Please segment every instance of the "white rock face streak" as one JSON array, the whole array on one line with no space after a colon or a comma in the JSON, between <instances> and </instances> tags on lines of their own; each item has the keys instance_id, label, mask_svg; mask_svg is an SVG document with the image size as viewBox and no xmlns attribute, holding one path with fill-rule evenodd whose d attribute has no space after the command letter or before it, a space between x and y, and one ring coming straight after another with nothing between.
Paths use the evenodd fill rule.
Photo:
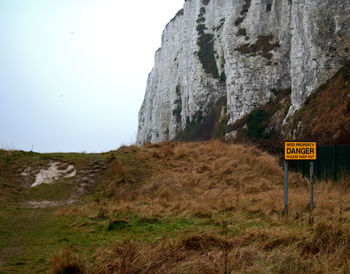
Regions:
<instances>
[{"instance_id":1,"label":"white rock face streak","mask_svg":"<svg viewBox=\"0 0 350 274\"><path fill-rule=\"evenodd\" d=\"M302 104L310 93L327 80L350 58L350 0L186 0L183 8L168 24L162 35L162 44L155 54L155 64L148 78L145 97L139 113L139 123L137 143L156 142L173 139L199 112L205 116L213 104L220 98L226 95L227 99L226 111L230 118L228 123L233 123L256 107L267 102L280 90L291 88L291 105L288 115L292 115Z\"/></svg>"}]
</instances>

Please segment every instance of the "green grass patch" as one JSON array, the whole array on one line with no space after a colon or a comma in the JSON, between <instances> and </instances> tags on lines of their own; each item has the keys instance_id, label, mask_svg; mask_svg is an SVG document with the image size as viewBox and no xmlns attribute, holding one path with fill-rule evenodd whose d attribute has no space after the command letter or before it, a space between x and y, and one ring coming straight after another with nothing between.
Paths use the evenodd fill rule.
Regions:
<instances>
[{"instance_id":1,"label":"green grass patch","mask_svg":"<svg viewBox=\"0 0 350 274\"><path fill-rule=\"evenodd\" d=\"M58 216L54 213L57 208L29 209L14 206L0 211L0 259L5 264L0 267L0 272L9 272L13 271L23 273L34 273L47 271L48 266L47 264L48 260L54 251L68 247L83 255L83 256L92 262L92 257L96 250L114 241L129 239L139 240L145 243L152 243L160 237L165 236L171 238L181 237L184 233L211 230L217 227L206 219L195 218L191 219L186 219L173 217L159 218L148 218L142 217L132 214L127 215L123 214L117 214L112 217L103 217L99 216L92 218L81 216Z\"/></svg>"},{"instance_id":2,"label":"green grass patch","mask_svg":"<svg viewBox=\"0 0 350 274\"><path fill-rule=\"evenodd\" d=\"M72 247L82 253L84 253L88 256L92 254L96 248L103 245L108 239L105 234L97 233L83 233L78 229L71 229L65 222L63 218L56 217L52 214L54 209L53 208L41 209L32 209L16 208L6 213L2 212L0 220L0 240L1 258L6 263L0 268L0 272L7 272L14 271L22 273L30 273L45 272L47 269L47 261L54 250L67 247Z\"/></svg>"},{"instance_id":3,"label":"green grass patch","mask_svg":"<svg viewBox=\"0 0 350 274\"><path fill-rule=\"evenodd\" d=\"M67 199L72 196L73 190L77 187L72 184L74 183L70 183L66 180L62 180L64 181L60 181L50 184L43 184L33 187L24 190L21 194L25 200L58 200Z\"/></svg>"}]
</instances>

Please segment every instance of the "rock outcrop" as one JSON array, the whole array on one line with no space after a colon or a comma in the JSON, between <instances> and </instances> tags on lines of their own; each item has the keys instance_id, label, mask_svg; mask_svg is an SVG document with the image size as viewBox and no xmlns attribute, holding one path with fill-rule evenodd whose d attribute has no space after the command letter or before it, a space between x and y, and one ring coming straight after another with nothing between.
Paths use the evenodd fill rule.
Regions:
<instances>
[{"instance_id":1,"label":"rock outcrop","mask_svg":"<svg viewBox=\"0 0 350 274\"><path fill-rule=\"evenodd\" d=\"M227 103L222 110L229 118L227 123L233 123L258 106L267 102L273 98L282 90L291 88L291 104L287 116L292 116L314 90L334 75L350 56L350 0L186 0L183 7L167 25L162 35L162 44L155 54L155 64L148 78L145 97L139 113L139 125L137 139L138 144L171 140L199 115L204 117L219 98L225 97Z\"/></svg>"}]
</instances>

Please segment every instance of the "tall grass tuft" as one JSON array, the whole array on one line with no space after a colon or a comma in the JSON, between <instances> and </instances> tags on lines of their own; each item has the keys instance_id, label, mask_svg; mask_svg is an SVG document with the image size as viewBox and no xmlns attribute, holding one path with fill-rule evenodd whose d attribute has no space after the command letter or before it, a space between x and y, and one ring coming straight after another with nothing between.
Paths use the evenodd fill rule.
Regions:
<instances>
[{"instance_id":1,"label":"tall grass tuft","mask_svg":"<svg viewBox=\"0 0 350 274\"><path fill-rule=\"evenodd\" d=\"M87 263L78 255L73 253L70 248L66 248L52 255L52 256L49 260L49 265L50 267L48 272L54 274L69 274L67 273L76 274L81 274L88 273Z\"/></svg>"}]
</instances>

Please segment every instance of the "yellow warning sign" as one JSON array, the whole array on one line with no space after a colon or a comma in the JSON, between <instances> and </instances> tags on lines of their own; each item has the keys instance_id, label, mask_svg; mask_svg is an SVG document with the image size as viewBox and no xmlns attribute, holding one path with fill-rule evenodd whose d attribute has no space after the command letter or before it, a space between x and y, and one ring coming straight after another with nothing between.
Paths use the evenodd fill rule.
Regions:
<instances>
[{"instance_id":1,"label":"yellow warning sign","mask_svg":"<svg viewBox=\"0 0 350 274\"><path fill-rule=\"evenodd\" d=\"M316 148L317 150L316 142L285 142L285 160L316 160Z\"/></svg>"}]
</instances>

